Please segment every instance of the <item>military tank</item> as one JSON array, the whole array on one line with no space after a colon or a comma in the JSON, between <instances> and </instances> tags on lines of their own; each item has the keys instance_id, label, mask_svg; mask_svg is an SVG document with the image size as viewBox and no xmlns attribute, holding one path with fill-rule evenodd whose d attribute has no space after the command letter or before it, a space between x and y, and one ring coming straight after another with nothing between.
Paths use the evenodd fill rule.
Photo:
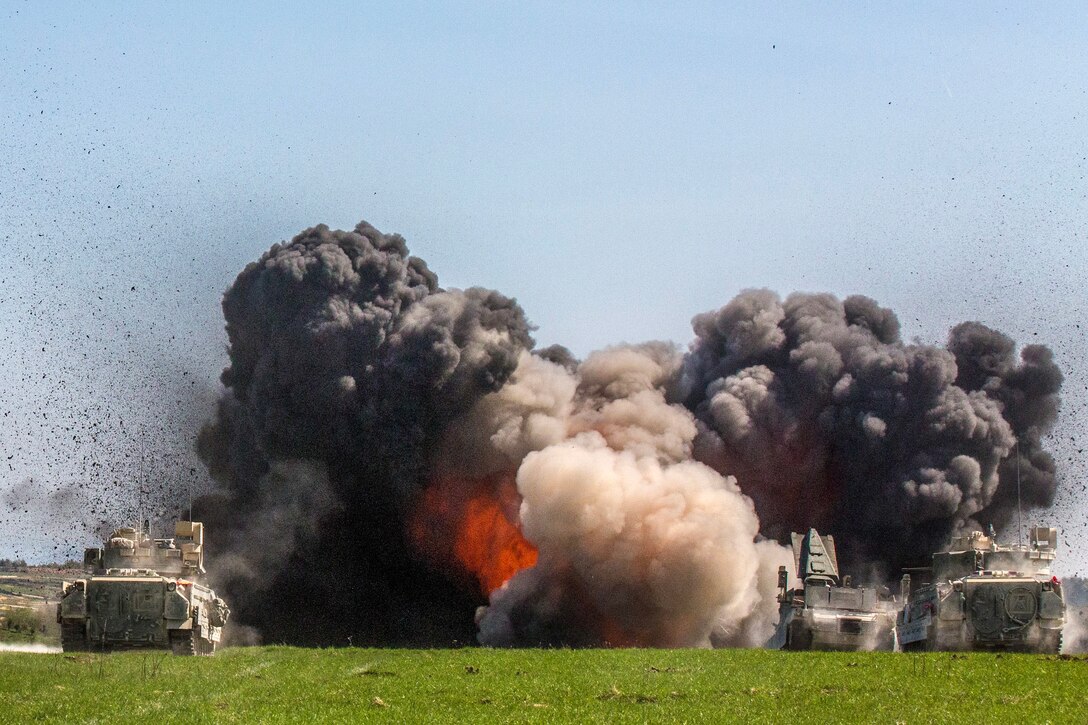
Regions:
<instances>
[{"instance_id":1,"label":"military tank","mask_svg":"<svg viewBox=\"0 0 1088 725\"><path fill-rule=\"evenodd\" d=\"M901 588L905 605L896 618L899 643L904 650L1001 650L1046 653L1056 653L1060 650L1066 610L1060 579L1050 573L1050 566L1056 555L1057 533L1055 527L1037 527L1030 528L1027 544L999 546L992 531L987 536L980 531L953 538L947 550L933 554L931 567L908 569L902 579Z\"/></svg>"},{"instance_id":2,"label":"military tank","mask_svg":"<svg viewBox=\"0 0 1088 725\"><path fill-rule=\"evenodd\" d=\"M891 650L895 649L894 630L896 604L887 587L854 587L849 576L840 577L834 539L831 535L821 536L814 528L804 535L793 533L792 540L796 571L800 586L790 589L788 572L784 566L779 568L779 623L767 647L777 649L802 650Z\"/></svg>"},{"instance_id":3,"label":"military tank","mask_svg":"<svg viewBox=\"0 0 1088 725\"><path fill-rule=\"evenodd\" d=\"M130 527L117 529L106 541L104 547L85 549L84 566L87 576L74 582L64 582L57 610L63 651L139 649L169 649L179 655L210 655L214 653L229 615L229 607L204 583L203 548L203 526L200 522L180 521L175 525L175 538L152 538L146 531Z\"/></svg>"}]
</instances>

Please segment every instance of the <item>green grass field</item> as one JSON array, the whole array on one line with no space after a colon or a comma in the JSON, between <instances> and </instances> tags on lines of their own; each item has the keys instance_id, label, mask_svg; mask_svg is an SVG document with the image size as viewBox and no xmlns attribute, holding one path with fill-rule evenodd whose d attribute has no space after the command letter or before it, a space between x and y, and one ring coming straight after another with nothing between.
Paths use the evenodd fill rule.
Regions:
<instances>
[{"instance_id":1,"label":"green grass field","mask_svg":"<svg viewBox=\"0 0 1088 725\"><path fill-rule=\"evenodd\" d=\"M160 653L94 654L0 654L0 722L351 722L682 722L811 723L846 722L1088 722L1088 659L984 654L787 653L766 651L556 650L500 650L472 649L433 651L348 649L324 650L268 647L225 650L212 658L180 658Z\"/></svg>"}]
</instances>

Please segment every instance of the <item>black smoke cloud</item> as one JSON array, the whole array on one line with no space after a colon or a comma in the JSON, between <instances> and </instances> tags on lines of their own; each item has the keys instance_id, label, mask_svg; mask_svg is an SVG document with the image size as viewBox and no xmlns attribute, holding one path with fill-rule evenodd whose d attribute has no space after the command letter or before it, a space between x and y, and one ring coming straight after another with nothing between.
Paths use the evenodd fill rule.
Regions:
<instances>
[{"instance_id":1,"label":"black smoke cloud","mask_svg":"<svg viewBox=\"0 0 1088 725\"><path fill-rule=\"evenodd\" d=\"M320 226L304 231L289 243L277 244L240 274L223 299L231 362L221 377L226 389L215 420L200 433L199 451L222 490L198 502L196 513L208 522L209 545L231 559L217 574L243 624L258 626L268 641L405 644L466 642L473 640L472 611L476 602L466 587L433 573L411 553L404 538L404 520L424 481L428 455L442 431L480 397L501 387L517 365L519 353L533 346L525 316L514 301L485 289L443 290L422 260L409 256L404 240L362 223L349 233Z\"/></svg>"},{"instance_id":2,"label":"black smoke cloud","mask_svg":"<svg viewBox=\"0 0 1088 725\"><path fill-rule=\"evenodd\" d=\"M1056 419L1062 377L1046 347L1026 346L1017 360L1013 340L978 323L962 323L951 330L947 348L902 342L895 313L860 295L840 300L828 294L792 294L784 300L766 289L744 292L720 310L695 317L696 339L682 375L682 397L701 422L697 456L716 468L737 475L743 490L754 499L764 534L777 538L812 526L837 535L847 569L874 563L891 576L903 565L920 563L957 528L1007 523L1016 507L1016 445L1019 441L1023 499L1025 506L1050 506L1055 492L1054 462L1041 443Z\"/></svg>"},{"instance_id":3,"label":"black smoke cloud","mask_svg":"<svg viewBox=\"0 0 1088 725\"><path fill-rule=\"evenodd\" d=\"M241 623L259 629L266 641L321 644L445 645L480 641L497 645L757 645L767 638L774 616L775 570L790 557L776 542L813 526L836 536L848 572L871 564L892 578L900 566L922 562L958 528L1008 523L1016 502L1016 445L1025 505L1049 506L1055 494L1054 463L1042 444L1057 415L1061 375L1044 346L1017 348L1009 338L974 322L958 325L944 347L903 343L896 315L867 298L749 291L693 321L696 339L686 354L663 342L605 349L580 361L560 345L536 351L524 313L513 300L486 289L444 290L422 261L409 255L404 240L362 223L351 233L317 226L270 250L241 273L222 300L231 353L218 412L199 437L199 451L220 486L196 505L207 524L213 572ZM467 511L491 487L540 556L485 600L469 573L457 568L443 511L461 487L452 508ZM434 493L437 519L417 518L422 502ZM421 545L411 531L435 523Z\"/></svg>"},{"instance_id":4,"label":"black smoke cloud","mask_svg":"<svg viewBox=\"0 0 1088 725\"><path fill-rule=\"evenodd\" d=\"M1051 506L1056 492L1056 468L1052 455L1043 448L1043 438L1051 429L1058 415L1063 377L1053 358L1052 350L1042 345L1025 345L1017 359L1015 342L1005 335L975 322L957 324L950 333L948 349L955 355L958 371L956 384L968 391L980 391L1001 404L1003 415L1012 428L1019 444L1019 457L1012 455L1003 460L999 469L1002 485L995 491L993 501L978 517L1001 527L1009 523L1016 506L1017 488L1013 485L1019 476L1021 501L1025 508Z\"/></svg>"}]
</instances>

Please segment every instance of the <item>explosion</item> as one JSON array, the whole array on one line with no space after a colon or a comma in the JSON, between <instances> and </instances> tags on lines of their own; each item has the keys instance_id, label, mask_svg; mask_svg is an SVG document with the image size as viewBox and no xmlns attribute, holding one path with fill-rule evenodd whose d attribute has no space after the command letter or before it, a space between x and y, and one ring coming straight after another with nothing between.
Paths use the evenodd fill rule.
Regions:
<instances>
[{"instance_id":1,"label":"explosion","mask_svg":"<svg viewBox=\"0 0 1088 725\"><path fill-rule=\"evenodd\" d=\"M862 296L840 300L830 295L794 294L783 300L765 289L744 292L719 311L695 316L696 339L682 375L684 401L700 418L699 458L738 477L745 493L754 499L764 534L777 539L813 526L836 535L846 571L876 563L892 576L904 565L928 564L928 556L956 530L990 524L1002 528L1016 508L1015 444L1020 444L1023 503L1029 506L1049 507L1055 494L1054 461L1041 445L1041 435L1055 423L1062 377L1046 347L1026 345L1017 362L1013 340L978 323L961 324L951 330L947 349L901 342L895 313Z\"/></svg>"},{"instance_id":2,"label":"explosion","mask_svg":"<svg viewBox=\"0 0 1088 725\"><path fill-rule=\"evenodd\" d=\"M414 546L439 568L458 567L477 581L481 595L486 597L499 588L518 572L537 563L537 549L522 536L518 519L519 495L511 476L501 476L498 481L488 480L469 482L452 477L440 477L424 491L410 521L410 536Z\"/></svg>"},{"instance_id":3,"label":"explosion","mask_svg":"<svg viewBox=\"0 0 1088 725\"><path fill-rule=\"evenodd\" d=\"M309 644L446 645L470 641L517 646L759 646L774 628L777 566L791 564L787 536L814 526L838 538L843 569L887 572L926 556L958 528L1006 522L1015 503L1010 453L1020 445L1025 503L1045 507L1054 499L1054 464L1041 445L1057 414L1061 375L1044 346L1026 346L1017 360L1012 340L975 322L953 328L947 348L901 342L896 315L867 298L749 291L692 321L697 339L686 353L668 342L612 347L578 361L563 347L536 350L527 319L515 300L484 289L447 290L402 239L361 223L351 233L318 226L274 247L242 272L223 298L231 355L218 412L200 436L200 451L220 489L197 503L214 551L225 552L217 574L241 621L278 640Z\"/></svg>"}]
</instances>

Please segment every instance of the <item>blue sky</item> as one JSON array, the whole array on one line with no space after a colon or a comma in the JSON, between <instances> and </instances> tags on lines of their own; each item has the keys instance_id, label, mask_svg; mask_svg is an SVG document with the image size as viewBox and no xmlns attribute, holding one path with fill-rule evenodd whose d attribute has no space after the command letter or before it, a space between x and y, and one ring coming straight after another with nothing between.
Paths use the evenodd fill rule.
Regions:
<instances>
[{"instance_id":1,"label":"blue sky","mask_svg":"<svg viewBox=\"0 0 1088 725\"><path fill-rule=\"evenodd\" d=\"M3 359L0 490L40 482L188 472L192 435L213 400L225 353L217 298L238 271L270 245L318 222L348 228L361 219L402 234L448 286L487 285L519 298L544 344L562 342L580 354L611 343L659 338L688 343L692 314L720 306L747 287L868 294L899 312L906 336L938 343L956 321L979 319L1019 339L1052 343L1068 376L1066 414L1054 438L1071 491L1084 483L1088 343L1085 338L1088 216L1088 12L1079 4L914 4L890 10L877 4L575 3L342 3L290 8L238 3L0 3L0 244L7 262L0 271L0 355ZM41 534L13 543L16 523L0 514L0 554L50 552L58 522L32 521ZM1059 522L1085 544L1084 510L1067 494Z\"/></svg>"}]
</instances>

